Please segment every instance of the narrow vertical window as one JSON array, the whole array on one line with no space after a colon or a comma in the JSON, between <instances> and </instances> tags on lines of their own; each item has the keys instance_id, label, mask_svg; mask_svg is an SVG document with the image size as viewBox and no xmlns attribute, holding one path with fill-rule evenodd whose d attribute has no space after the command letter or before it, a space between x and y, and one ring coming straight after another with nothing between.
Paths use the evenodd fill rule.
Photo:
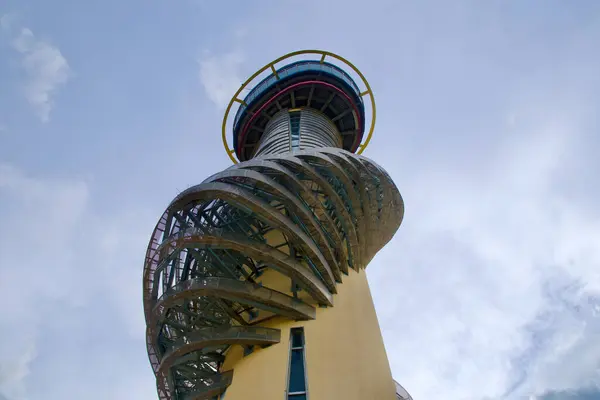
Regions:
<instances>
[{"instance_id":1,"label":"narrow vertical window","mask_svg":"<svg viewBox=\"0 0 600 400\"><path fill-rule=\"evenodd\" d=\"M290 124L291 146L292 151L299 149L300 139L300 119L301 113L298 111L289 111Z\"/></svg>"},{"instance_id":2,"label":"narrow vertical window","mask_svg":"<svg viewBox=\"0 0 600 400\"><path fill-rule=\"evenodd\" d=\"M291 343L290 366L289 370L288 393L287 400L307 400L305 365L305 347L304 332L303 328L292 328L290 341Z\"/></svg>"}]
</instances>

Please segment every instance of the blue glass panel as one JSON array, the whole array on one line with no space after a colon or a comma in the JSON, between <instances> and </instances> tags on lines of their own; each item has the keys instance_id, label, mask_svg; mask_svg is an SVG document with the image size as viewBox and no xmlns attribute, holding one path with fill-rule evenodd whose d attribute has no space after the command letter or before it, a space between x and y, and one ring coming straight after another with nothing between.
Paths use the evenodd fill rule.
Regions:
<instances>
[{"instance_id":1,"label":"blue glass panel","mask_svg":"<svg viewBox=\"0 0 600 400\"><path fill-rule=\"evenodd\" d=\"M290 373L289 392L298 392L305 391L305 376L304 365L303 348L298 350L292 350L291 361Z\"/></svg>"},{"instance_id":2,"label":"blue glass panel","mask_svg":"<svg viewBox=\"0 0 600 400\"><path fill-rule=\"evenodd\" d=\"M295 348L299 347L303 347L303 331L300 329L292 329L292 347Z\"/></svg>"},{"instance_id":3,"label":"blue glass panel","mask_svg":"<svg viewBox=\"0 0 600 400\"><path fill-rule=\"evenodd\" d=\"M298 394L294 395L290 395L289 394L288 399L293 400L305 400L307 399L306 394Z\"/></svg>"},{"instance_id":4,"label":"blue glass panel","mask_svg":"<svg viewBox=\"0 0 600 400\"><path fill-rule=\"evenodd\" d=\"M298 112L290 112L290 117L291 137L291 141L292 149L298 148L299 146L299 139L300 117L300 113Z\"/></svg>"}]
</instances>

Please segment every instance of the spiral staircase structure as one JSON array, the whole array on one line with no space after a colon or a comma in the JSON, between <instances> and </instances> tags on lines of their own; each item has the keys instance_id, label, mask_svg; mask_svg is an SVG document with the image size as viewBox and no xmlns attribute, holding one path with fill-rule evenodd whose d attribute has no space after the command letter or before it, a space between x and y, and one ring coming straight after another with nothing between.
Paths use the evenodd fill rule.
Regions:
<instances>
[{"instance_id":1,"label":"spiral staircase structure","mask_svg":"<svg viewBox=\"0 0 600 400\"><path fill-rule=\"evenodd\" d=\"M299 72L287 67L276 70L250 93L241 104L234 126L235 151L241 162L180 193L162 215L151 237L145 260L143 284L144 307L147 324L147 347L160 399L185 400L216 399L232 382L234 370L221 370L229 346L240 345L248 349L277 345L281 339L281 330L260 325L273 316L298 321L315 319L317 307L334 307L336 290L351 269L362 270L380 249L391 239L402 221L404 210L402 198L390 176L375 162L355 153L364 129L364 106L357 90L338 67L325 65L336 73L325 72L321 61L301 62ZM269 287L260 277L273 272L289 278L289 287Z\"/></svg>"}]
</instances>

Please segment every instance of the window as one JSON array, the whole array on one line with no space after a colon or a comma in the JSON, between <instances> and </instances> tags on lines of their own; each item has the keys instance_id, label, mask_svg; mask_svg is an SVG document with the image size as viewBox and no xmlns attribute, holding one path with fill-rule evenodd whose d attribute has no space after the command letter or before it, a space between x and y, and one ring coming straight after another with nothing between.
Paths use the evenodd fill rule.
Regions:
<instances>
[{"instance_id":1,"label":"window","mask_svg":"<svg viewBox=\"0 0 600 400\"><path fill-rule=\"evenodd\" d=\"M291 347L288 388L287 400L307 400L305 365L305 353L304 349L305 345L303 328L292 328L290 336Z\"/></svg>"},{"instance_id":2,"label":"window","mask_svg":"<svg viewBox=\"0 0 600 400\"><path fill-rule=\"evenodd\" d=\"M301 113L298 111L289 111L290 124L291 144L291 150L295 150L299 148L300 136L300 119Z\"/></svg>"}]
</instances>

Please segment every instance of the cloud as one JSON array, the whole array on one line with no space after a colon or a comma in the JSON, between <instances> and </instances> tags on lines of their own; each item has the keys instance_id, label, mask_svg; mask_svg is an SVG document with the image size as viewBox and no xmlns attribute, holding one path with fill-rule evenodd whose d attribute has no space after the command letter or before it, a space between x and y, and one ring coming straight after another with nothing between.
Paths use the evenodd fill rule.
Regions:
<instances>
[{"instance_id":1,"label":"cloud","mask_svg":"<svg viewBox=\"0 0 600 400\"><path fill-rule=\"evenodd\" d=\"M538 398L532 400L596 400L600 398L600 388L584 388L586 389L550 392Z\"/></svg>"},{"instance_id":2,"label":"cloud","mask_svg":"<svg viewBox=\"0 0 600 400\"><path fill-rule=\"evenodd\" d=\"M29 374L30 370L29 371L30 364L35 358L36 354L35 343L31 341L20 355L19 357L13 360L0 360L0 387L13 384L14 383L19 383Z\"/></svg>"},{"instance_id":3,"label":"cloud","mask_svg":"<svg viewBox=\"0 0 600 400\"><path fill-rule=\"evenodd\" d=\"M0 17L0 27L12 37L10 46L21 55L21 65L26 75L26 81L23 88L25 98L34 109L41 121L45 123L49 121L51 111L54 106L54 98L60 87L65 85L72 73L66 59L57 47L44 40L38 39L29 28L23 27L19 29L14 34L16 17L11 13Z\"/></svg>"},{"instance_id":4,"label":"cloud","mask_svg":"<svg viewBox=\"0 0 600 400\"><path fill-rule=\"evenodd\" d=\"M244 61L244 55L239 51L232 51L227 53L217 55L213 55L206 53L199 61L199 75L200 81L208 98L219 108L225 108L228 103L243 81L240 74L240 68Z\"/></svg>"},{"instance_id":5,"label":"cloud","mask_svg":"<svg viewBox=\"0 0 600 400\"><path fill-rule=\"evenodd\" d=\"M45 317L45 308L54 303L77 301L81 294L77 295L77 284L68 263L73 253L69 243L80 222L88 200L88 188L83 182L48 181L33 179L15 167L8 165L0 165L0 197L2 201L0 216L3 222L0 232L0 303L11 306L3 308L0 330L4 333L0 347L0 364L2 368L0 375L0 391L11 398L21 398L25 392L24 380L28 377L31 362L35 359L39 328ZM53 314L60 315L54 309Z\"/></svg>"},{"instance_id":6,"label":"cloud","mask_svg":"<svg viewBox=\"0 0 600 400\"><path fill-rule=\"evenodd\" d=\"M12 27L17 17L15 13L8 13L1 16L0 17L0 28L4 30L5 31L9 31Z\"/></svg>"},{"instance_id":7,"label":"cloud","mask_svg":"<svg viewBox=\"0 0 600 400\"><path fill-rule=\"evenodd\" d=\"M515 104L519 117L504 133L475 169L471 169L462 151L441 160L424 159L416 164L389 166L392 177L404 177L398 184L407 204L405 220L397 235L374 262L386 267L369 273L375 295L390 359L396 377L415 398L482 399L522 399L552 390L563 391L600 384L600 330L596 300L600 294L600 220L565 188L565 178L580 175L580 160L587 142L582 138L588 116L581 104L539 99L536 103ZM401 171L413 171L410 177Z\"/></svg>"},{"instance_id":8,"label":"cloud","mask_svg":"<svg viewBox=\"0 0 600 400\"><path fill-rule=\"evenodd\" d=\"M148 397L155 389L144 347L144 322L139 289L141 280L142 260L148 236L155 222L141 207L134 210L115 211L108 216L101 215L95 207L89 182L78 179L61 179L29 174L12 165L0 165L0 218L3 222L0 228L0 304L9 305L3 309L0 325L3 339L0 343L0 393L11 400L29 398L68 399L71 395L91 399ZM129 378L144 383L138 394L130 394ZM89 358L95 361L83 370L79 366L89 363ZM131 360L122 364L123 357ZM105 381L113 382L107 388Z\"/></svg>"},{"instance_id":9,"label":"cloud","mask_svg":"<svg viewBox=\"0 0 600 400\"><path fill-rule=\"evenodd\" d=\"M526 394L541 396L549 392L566 392L584 388L600 387L600 322L598 311L600 299L596 294L592 294L580 283L566 276L564 272L545 282L542 289L544 301L542 309L525 329L529 338L530 346L513 360L513 364L519 372L513 390L508 393L513 397Z\"/></svg>"}]
</instances>

